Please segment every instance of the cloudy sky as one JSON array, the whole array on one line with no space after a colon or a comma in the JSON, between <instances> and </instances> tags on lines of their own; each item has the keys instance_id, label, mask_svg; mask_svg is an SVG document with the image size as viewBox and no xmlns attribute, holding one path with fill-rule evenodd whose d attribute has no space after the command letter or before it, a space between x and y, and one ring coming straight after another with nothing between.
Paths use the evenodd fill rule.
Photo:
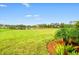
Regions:
<instances>
[{"instance_id":1,"label":"cloudy sky","mask_svg":"<svg viewBox=\"0 0 79 59\"><path fill-rule=\"evenodd\" d=\"M29 3L30 4L24 3L0 3L0 24L27 24L25 25L32 24L30 25L35 24L37 24L46 23L46 24L59 22L60 24L61 22L68 23L70 21L79 20L79 4L63 4L65 3L61 4L51 3L52 4L42 3L31 3L33 4Z\"/></svg>"}]
</instances>

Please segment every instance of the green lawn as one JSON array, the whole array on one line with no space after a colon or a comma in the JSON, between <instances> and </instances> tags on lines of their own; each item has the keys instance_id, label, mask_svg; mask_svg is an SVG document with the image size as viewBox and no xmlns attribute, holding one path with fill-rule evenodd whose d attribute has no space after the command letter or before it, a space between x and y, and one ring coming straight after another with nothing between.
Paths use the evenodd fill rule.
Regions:
<instances>
[{"instance_id":1,"label":"green lawn","mask_svg":"<svg viewBox=\"0 0 79 59\"><path fill-rule=\"evenodd\" d=\"M38 29L24 30L7 30L1 29L0 32L0 54L11 54L9 55L14 54L43 54L41 55L45 54L49 54L48 53L46 46L47 42L50 42L48 41L53 40L54 36L55 33L57 29Z\"/></svg>"}]
</instances>

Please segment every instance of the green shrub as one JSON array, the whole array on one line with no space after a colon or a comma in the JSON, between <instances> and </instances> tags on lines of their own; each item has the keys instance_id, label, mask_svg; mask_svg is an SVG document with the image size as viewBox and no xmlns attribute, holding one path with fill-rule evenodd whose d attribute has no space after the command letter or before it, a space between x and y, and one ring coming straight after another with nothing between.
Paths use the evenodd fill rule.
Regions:
<instances>
[{"instance_id":1,"label":"green shrub","mask_svg":"<svg viewBox=\"0 0 79 59\"><path fill-rule=\"evenodd\" d=\"M55 35L55 38L60 39L60 38L64 38L66 41L69 37L68 32L70 31L66 28L61 28L60 31L59 29Z\"/></svg>"},{"instance_id":2,"label":"green shrub","mask_svg":"<svg viewBox=\"0 0 79 59\"><path fill-rule=\"evenodd\" d=\"M62 45L64 46L60 45L57 45L56 52L57 55L63 55L65 50L67 54L70 55L79 55L79 52L76 51L73 46L69 45L66 46Z\"/></svg>"},{"instance_id":3,"label":"green shrub","mask_svg":"<svg viewBox=\"0 0 79 59\"><path fill-rule=\"evenodd\" d=\"M79 28L61 28L60 31L59 29L55 35L55 38L58 39L59 39L63 38L66 44L63 49L63 46L58 46L58 48L56 49L58 56L60 53L60 55L65 53L63 51L67 50L65 51L70 55L79 55L79 52L76 51L73 46L74 44L72 42L79 44ZM69 45L70 38L71 39L71 43L73 44Z\"/></svg>"},{"instance_id":4,"label":"green shrub","mask_svg":"<svg viewBox=\"0 0 79 59\"><path fill-rule=\"evenodd\" d=\"M73 39L74 42L79 43L79 29L75 28L71 28L69 31L69 36L72 40Z\"/></svg>"},{"instance_id":5,"label":"green shrub","mask_svg":"<svg viewBox=\"0 0 79 59\"><path fill-rule=\"evenodd\" d=\"M67 52L71 52L75 50L74 49L72 45L67 45L66 47L65 45L65 49Z\"/></svg>"},{"instance_id":6,"label":"green shrub","mask_svg":"<svg viewBox=\"0 0 79 59\"><path fill-rule=\"evenodd\" d=\"M69 52L69 55L79 55L79 53L74 50L74 52L73 50L70 54Z\"/></svg>"},{"instance_id":7,"label":"green shrub","mask_svg":"<svg viewBox=\"0 0 79 59\"><path fill-rule=\"evenodd\" d=\"M74 37L78 38L79 34L79 30L75 28L71 28L70 30L69 28L69 33L70 37Z\"/></svg>"},{"instance_id":8,"label":"green shrub","mask_svg":"<svg viewBox=\"0 0 79 59\"><path fill-rule=\"evenodd\" d=\"M58 44L56 48L56 54L59 55L63 55L64 53L64 45L62 45Z\"/></svg>"},{"instance_id":9,"label":"green shrub","mask_svg":"<svg viewBox=\"0 0 79 59\"><path fill-rule=\"evenodd\" d=\"M63 38L65 40L63 41L68 41L70 38L75 40L72 41L76 41L74 42L79 43L79 29L77 28L61 28L60 31L59 29L55 35L55 38L58 39Z\"/></svg>"}]
</instances>

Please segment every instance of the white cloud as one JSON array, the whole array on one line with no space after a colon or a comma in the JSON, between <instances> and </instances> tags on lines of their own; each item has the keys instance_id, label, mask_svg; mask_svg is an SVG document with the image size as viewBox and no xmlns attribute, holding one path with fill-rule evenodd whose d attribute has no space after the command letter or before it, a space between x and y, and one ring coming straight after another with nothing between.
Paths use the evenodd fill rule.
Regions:
<instances>
[{"instance_id":1,"label":"white cloud","mask_svg":"<svg viewBox=\"0 0 79 59\"><path fill-rule=\"evenodd\" d=\"M34 17L38 17L40 15L33 15Z\"/></svg>"},{"instance_id":2,"label":"white cloud","mask_svg":"<svg viewBox=\"0 0 79 59\"><path fill-rule=\"evenodd\" d=\"M27 14L29 15L25 15L25 17L39 17L39 15L35 15Z\"/></svg>"},{"instance_id":3,"label":"white cloud","mask_svg":"<svg viewBox=\"0 0 79 59\"><path fill-rule=\"evenodd\" d=\"M0 3L0 7L7 7L7 5L1 4Z\"/></svg>"},{"instance_id":4,"label":"white cloud","mask_svg":"<svg viewBox=\"0 0 79 59\"><path fill-rule=\"evenodd\" d=\"M34 15L32 15L28 14L30 15L25 15L25 17L32 17Z\"/></svg>"},{"instance_id":5,"label":"white cloud","mask_svg":"<svg viewBox=\"0 0 79 59\"><path fill-rule=\"evenodd\" d=\"M26 7L30 7L30 4L26 3L22 3L22 5L24 5Z\"/></svg>"}]
</instances>

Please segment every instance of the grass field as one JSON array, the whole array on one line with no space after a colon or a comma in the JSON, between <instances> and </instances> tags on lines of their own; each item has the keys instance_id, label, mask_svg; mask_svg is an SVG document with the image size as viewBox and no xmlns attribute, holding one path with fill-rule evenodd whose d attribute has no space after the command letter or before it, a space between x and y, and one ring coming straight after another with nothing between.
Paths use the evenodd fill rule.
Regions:
<instances>
[{"instance_id":1,"label":"grass field","mask_svg":"<svg viewBox=\"0 0 79 59\"><path fill-rule=\"evenodd\" d=\"M49 41L54 39L54 35L57 30L58 29L38 29L24 30L8 30L0 29L0 54L2 55L3 54L7 54L7 55L11 54L9 55L14 54L34 54L32 55L36 54L34 55L39 54L39 55L42 54L40 55L48 54L48 52L46 46Z\"/></svg>"}]
</instances>

